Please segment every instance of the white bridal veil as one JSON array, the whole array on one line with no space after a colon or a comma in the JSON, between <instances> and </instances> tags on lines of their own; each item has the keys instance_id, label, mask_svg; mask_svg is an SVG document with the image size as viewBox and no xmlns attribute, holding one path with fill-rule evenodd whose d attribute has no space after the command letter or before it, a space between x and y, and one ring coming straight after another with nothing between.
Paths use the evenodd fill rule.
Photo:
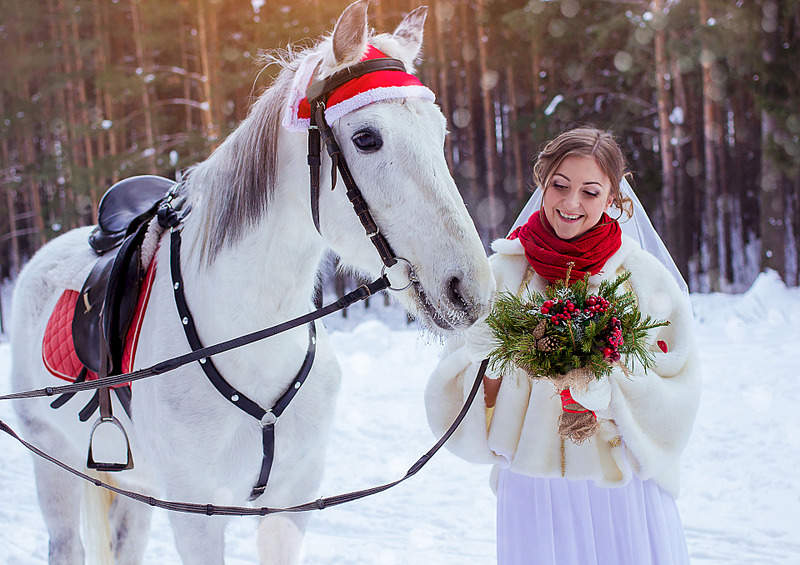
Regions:
<instances>
[{"instance_id":1,"label":"white bridal veil","mask_svg":"<svg viewBox=\"0 0 800 565\"><path fill-rule=\"evenodd\" d=\"M623 178L620 184L621 194L633 202L633 215L629 219L625 213L618 220L624 234L638 242L642 248L657 258L673 276L684 294L688 294L688 287L665 245L654 228L645 210L627 180ZM510 231L525 223L533 213L541 208L543 190L537 187L514 223ZM621 213L616 207L612 206L609 211L612 217L616 217Z\"/></svg>"}]
</instances>

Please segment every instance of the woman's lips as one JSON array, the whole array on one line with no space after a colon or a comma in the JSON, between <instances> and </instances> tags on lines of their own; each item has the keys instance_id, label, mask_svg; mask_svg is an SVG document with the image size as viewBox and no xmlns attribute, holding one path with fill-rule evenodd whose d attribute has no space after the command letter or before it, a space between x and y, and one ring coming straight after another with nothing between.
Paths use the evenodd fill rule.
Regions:
<instances>
[{"instance_id":1,"label":"woman's lips","mask_svg":"<svg viewBox=\"0 0 800 565\"><path fill-rule=\"evenodd\" d=\"M570 214L565 216L564 213L559 210L557 210L558 215L561 220L568 223L573 223L578 221L584 216L580 215Z\"/></svg>"}]
</instances>

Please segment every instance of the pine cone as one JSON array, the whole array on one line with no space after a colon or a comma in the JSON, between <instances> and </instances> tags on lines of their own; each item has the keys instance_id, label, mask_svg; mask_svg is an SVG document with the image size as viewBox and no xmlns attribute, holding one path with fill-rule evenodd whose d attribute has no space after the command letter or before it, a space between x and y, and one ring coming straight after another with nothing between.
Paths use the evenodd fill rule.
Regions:
<instances>
[{"instance_id":1,"label":"pine cone","mask_svg":"<svg viewBox=\"0 0 800 565\"><path fill-rule=\"evenodd\" d=\"M538 340L543 337L546 329L547 324L546 320L541 320L534 329L532 333L533 337Z\"/></svg>"},{"instance_id":2,"label":"pine cone","mask_svg":"<svg viewBox=\"0 0 800 565\"><path fill-rule=\"evenodd\" d=\"M536 343L536 347L539 351L548 352L555 350L558 346L558 342L556 338L549 336L538 339Z\"/></svg>"}]
</instances>

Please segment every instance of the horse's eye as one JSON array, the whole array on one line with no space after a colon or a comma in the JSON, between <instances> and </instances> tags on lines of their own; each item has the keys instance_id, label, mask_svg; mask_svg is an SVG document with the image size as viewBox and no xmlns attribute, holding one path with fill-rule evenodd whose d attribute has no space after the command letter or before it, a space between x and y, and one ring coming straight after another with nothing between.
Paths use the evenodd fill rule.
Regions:
<instances>
[{"instance_id":1,"label":"horse's eye","mask_svg":"<svg viewBox=\"0 0 800 565\"><path fill-rule=\"evenodd\" d=\"M352 140L355 146L362 152L374 152L378 150L382 147L382 140L380 135L378 132L371 129L365 129L357 132L353 135Z\"/></svg>"}]
</instances>

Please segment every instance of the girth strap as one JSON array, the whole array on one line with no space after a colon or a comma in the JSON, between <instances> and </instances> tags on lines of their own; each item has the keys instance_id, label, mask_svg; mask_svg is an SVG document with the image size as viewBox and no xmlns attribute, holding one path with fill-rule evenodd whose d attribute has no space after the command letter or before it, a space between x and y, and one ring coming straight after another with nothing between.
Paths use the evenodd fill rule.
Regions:
<instances>
[{"instance_id":1,"label":"girth strap","mask_svg":"<svg viewBox=\"0 0 800 565\"><path fill-rule=\"evenodd\" d=\"M225 380L210 357L200 359L199 364L209 381L220 394L239 409L245 412L258 421L262 428L262 463L258 478L248 500L254 500L264 493L274 458L274 436L276 420L283 412L297 393L309 374L313 364L316 348L316 328L313 320L308 324L309 344L304 360L297 374L286 390L271 408L267 410L238 390ZM170 263L172 280L176 304L188 343L193 352L203 348L184 293L184 284L180 268L180 254L181 238L179 229L173 229L171 233L171 254Z\"/></svg>"}]
</instances>

